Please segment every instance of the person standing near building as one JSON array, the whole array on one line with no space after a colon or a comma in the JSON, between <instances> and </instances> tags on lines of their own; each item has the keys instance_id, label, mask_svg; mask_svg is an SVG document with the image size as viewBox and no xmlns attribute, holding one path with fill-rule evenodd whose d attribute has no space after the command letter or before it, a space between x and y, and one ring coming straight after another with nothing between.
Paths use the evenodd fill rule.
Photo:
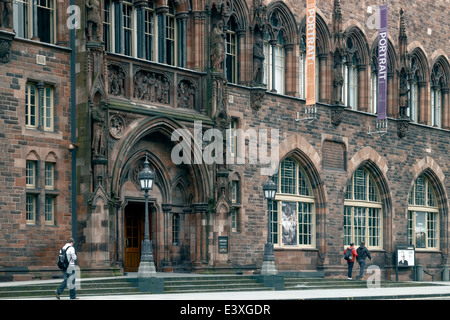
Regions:
<instances>
[{"instance_id":1,"label":"person standing near building","mask_svg":"<svg viewBox=\"0 0 450 320\"><path fill-rule=\"evenodd\" d=\"M366 264L366 260L367 256L371 261L371 256L369 250L365 247L365 243L363 240L360 245L356 251L357 253L357 260L359 264L360 268L360 273L358 279L362 280L363 279L365 264Z\"/></svg>"},{"instance_id":2,"label":"person standing near building","mask_svg":"<svg viewBox=\"0 0 450 320\"><path fill-rule=\"evenodd\" d=\"M61 250L66 250L66 254L69 264L68 268L62 271L64 279L59 287L56 292L56 298L60 300L60 296L68 285L68 281L70 277L69 286L70 299L79 299L76 297L75 284L75 262L77 258L74 247L75 242L73 238L69 238L68 242L64 246Z\"/></svg>"},{"instance_id":3,"label":"person standing near building","mask_svg":"<svg viewBox=\"0 0 450 320\"><path fill-rule=\"evenodd\" d=\"M352 272L355 259L358 255L355 248L354 247L354 243L350 243L350 247L345 250L344 253L344 258L346 255L346 253L349 249L351 254L351 259L345 259L347 260L348 270L348 279L351 280L352 278Z\"/></svg>"}]
</instances>

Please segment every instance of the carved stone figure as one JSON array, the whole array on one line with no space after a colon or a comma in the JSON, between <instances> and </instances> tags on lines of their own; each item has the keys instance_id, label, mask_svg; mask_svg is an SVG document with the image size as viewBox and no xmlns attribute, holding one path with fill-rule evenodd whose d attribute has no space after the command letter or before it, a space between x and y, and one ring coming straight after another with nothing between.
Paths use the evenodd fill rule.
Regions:
<instances>
[{"instance_id":1,"label":"carved stone figure","mask_svg":"<svg viewBox=\"0 0 450 320\"><path fill-rule=\"evenodd\" d=\"M1 27L9 29L13 29L13 9L12 0L0 0L0 27Z\"/></svg>"},{"instance_id":2,"label":"carved stone figure","mask_svg":"<svg viewBox=\"0 0 450 320\"><path fill-rule=\"evenodd\" d=\"M263 77L264 59L265 59L262 40L261 35L257 36L256 35L256 40L253 49L253 80L255 84L262 84L263 82Z\"/></svg>"},{"instance_id":3,"label":"carved stone figure","mask_svg":"<svg viewBox=\"0 0 450 320\"><path fill-rule=\"evenodd\" d=\"M179 82L177 90L178 98L178 105L177 103L178 108L183 108L194 109L195 107L195 88L193 84L189 81L185 80L183 80Z\"/></svg>"},{"instance_id":4,"label":"carved stone figure","mask_svg":"<svg viewBox=\"0 0 450 320\"><path fill-rule=\"evenodd\" d=\"M333 103L338 104L343 104L342 97L342 86L344 81L342 73L342 66L340 62L336 63L335 62L333 73L333 96L332 94ZM340 59L340 54L336 53L335 61L339 59Z\"/></svg>"},{"instance_id":5,"label":"carved stone figure","mask_svg":"<svg viewBox=\"0 0 450 320\"><path fill-rule=\"evenodd\" d=\"M211 61L213 69L219 72L223 71L223 63L225 52L225 45L224 43L225 35L223 31L223 23L220 19L213 29L211 37Z\"/></svg>"},{"instance_id":6,"label":"carved stone figure","mask_svg":"<svg viewBox=\"0 0 450 320\"><path fill-rule=\"evenodd\" d=\"M409 99L408 101L409 89L407 83L406 75L402 72L400 75L400 83L399 94L399 98L400 116L407 116L406 111L409 106Z\"/></svg>"},{"instance_id":7,"label":"carved stone figure","mask_svg":"<svg viewBox=\"0 0 450 320\"><path fill-rule=\"evenodd\" d=\"M102 37L102 21L100 9L100 4L98 0L86 0L87 14L87 33L88 41L100 41Z\"/></svg>"},{"instance_id":8,"label":"carved stone figure","mask_svg":"<svg viewBox=\"0 0 450 320\"><path fill-rule=\"evenodd\" d=\"M7 63L10 61L11 47L11 41L6 40L4 39L0 39L0 62L3 63Z\"/></svg>"},{"instance_id":9,"label":"carved stone figure","mask_svg":"<svg viewBox=\"0 0 450 320\"><path fill-rule=\"evenodd\" d=\"M166 104L169 104L170 100L169 95L170 87L170 83L168 78L164 75L146 72L144 71L140 71L135 74L134 79L134 98L141 100Z\"/></svg>"},{"instance_id":10,"label":"carved stone figure","mask_svg":"<svg viewBox=\"0 0 450 320\"><path fill-rule=\"evenodd\" d=\"M109 124L109 131L112 137L116 139L120 139L124 133L126 128L126 125L124 119L119 115L114 115L110 117Z\"/></svg>"},{"instance_id":11,"label":"carved stone figure","mask_svg":"<svg viewBox=\"0 0 450 320\"><path fill-rule=\"evenodd\" d=\"M91 113L92 121L92 150L94 157L105 156L104 134L105 120L104 113L102 109L102 102L100 104L93 106Z\"/></svg>"},{"instance_id":12,"label":"carved stone figure","mask_svg":"<svg viewBox=\"0 0 450 320\"><path fill-rule=\"evenodd\" d=\"M119 68L112 66L108 68L109 94L116 96L120 96L124 95L124 83L125 75L123 71Z\"/></svg>"}]
</instances>

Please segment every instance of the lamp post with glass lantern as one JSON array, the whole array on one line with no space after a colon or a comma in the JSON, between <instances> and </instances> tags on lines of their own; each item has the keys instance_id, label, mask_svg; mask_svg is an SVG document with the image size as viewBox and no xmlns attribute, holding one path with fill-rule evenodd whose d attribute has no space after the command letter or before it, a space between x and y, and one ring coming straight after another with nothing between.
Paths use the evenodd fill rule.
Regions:
<instances>
[{"instance_id":1,"label":"lamp post with glass lantern","mask_svg":"<svg viewBox=\"0 0 450 320\"><path fill-rule=\"evenodd\" d=\"M276 266L274 255L274 251L273 247L271 229L272 224L271 219L271 214L269 211L269 201L274 200L277 189L277 186L270 177L266 183L263 183L263 187L264 197L267 201L267 222L268 226L267 241L264 248L264 255L262 267L261 272L262 275L277 275L278 273Z\"/></svg>"},{"instance_id":2,"label":"lamp post with glass lantern","mask_svg":"<svg viewBox=\"0 0 450 320\"><path fill-rule=\"evenodd\" d=\"M149 232L148 198L149 196L148 192L153 189L153 184L155 176L154 172L150 169L148 159L147 161L147 155L144 163L144 167L138 174L138 179L140 184L141 190L145 191L145 230L144 239L142 245L141 258L138 271L138 277L141 278L152 277L156 272L153 255L152 245L152 241L150 241Z\"/></svg>"}]
</instances>

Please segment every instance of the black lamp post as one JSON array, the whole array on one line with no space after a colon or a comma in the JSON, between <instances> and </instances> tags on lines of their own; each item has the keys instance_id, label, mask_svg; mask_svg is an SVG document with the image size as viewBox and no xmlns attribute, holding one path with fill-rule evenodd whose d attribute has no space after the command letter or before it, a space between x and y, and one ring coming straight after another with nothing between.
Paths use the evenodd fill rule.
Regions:
<instances>
[{"instance_id":1,"label":"black lamp post","mask_svg":"<svg viewBox=\"0 0 450 320\"><path fill-rule=\"evenodd\" d=\"M144 239L142 245L141 258L138 271L138 276L141 278L150 277L156 273L154 262L152 246L152 241L150 241L149 232L148 198L149 196L148 192L153 189L153 184L155 177L154 172L150 169L148 160L146 156L144 164L144 168L138 173L138 178L141 188L145 193L145 232Z\"/></svg>"},{"instance_id":2,"label":"black lamp post","mask_svg":"<svg viewBox=\"0 0 450 320\"><path fill-rule=\"evenodd\" d=\"M264 255L261 273L263 275L274 275L279 274L277 270L274 256L274 252L272 240L271 229L272 222L271 221L271 215L269 211L269 201L274 200L277 189L277 186L270 177L269 180L265 183L263 185L264 198L267 200L267 216L268 214L267 221L268 225L267 242L264 249Z\"/></svg>"}]
</instances>

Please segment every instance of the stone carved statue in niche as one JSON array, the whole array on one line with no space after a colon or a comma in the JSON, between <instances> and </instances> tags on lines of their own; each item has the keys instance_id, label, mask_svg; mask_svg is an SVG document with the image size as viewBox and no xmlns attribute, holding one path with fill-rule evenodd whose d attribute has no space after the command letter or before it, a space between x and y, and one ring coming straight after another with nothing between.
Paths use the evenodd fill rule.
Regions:
<instances>
[{"instance_id":1,"label":"stone carved statue in niche","mask_svg":"<svg viewBox=\"0 0 450 320\"><path fill-rule=\"evenodd\" d=\"M0 27L9 29L13 29L13 7L12 0L0 0Z\"/></svg>"},{"instance_id":2,"label":"stone carved statue in niche","mask_svg":"<svg viewBox=\"0 0 450 320\"><path fill-rule=\"evenodd\" d=\"M223 64L225 52L225 46L224 42L225 38L225 35L223 31L223 24L222 20L218 20L216 24L213 29L211 36L211 65L214 70L218 72L223 72Z\"/></svg>"},{"instance_id":3,"label":"stone carved statue in niche","mask_svg":"<svg viewBox=\"0 0 450 320\"><path fill-rule=\"evenodd\" d=\"M147 72L143 71L138 71L134 77L134 98L141 100L166 104L170 103L169 95L170 85L169 79L164 75Z\"/></svg>"},{"instance_id":4,"label":"stone carved statue in niche","mask_svg":"<svg viewBox=\"0 0 450 320\"><path fill-rule=\"evenodd\" d=\"M124 83L125 75L123 71L119 68L114 66L110 66L108 69L108 81L109 91L108 93L115 96L123 96L125 93Z\"/></svg>"},{"instance_id":5,"label":"stone carved statue in niche","mask_svg":"<svg viewBox=\"0 0 450 320\"><path fill-rule=\"evenodd\" d=\"M405 117L407 116L407 110L409 106L409 100L408 98L410 89L408 87L406 74L403 69L400 75L399 98L400 116Z\"/></svg>"},{"instance_id":6,"label":"stone carved statue in niche","mask_svg":"<svg viewBox=\"0 0 450 320\"><path fill-rule=\"evenodd\" d=\"M178 98L178 102L177 106L178 108L182 108L195 109L195 86L189 81L185 80L181 80L178 85L177 92Z\"/></svg>"},{"instance_id":7,"label":"stone carved statue in niche","mask_svg":"<svg viewBox=\"0 0 450 320\"><path fill-rule=\"evenodd\" d=\"M93 106L91 111L92 125L92 151L94 157L100 157L105 155L104 131L105 125L105 118L103 108L103 102Z\"/></svg>"},{"instance_id":8,"label":"stone carved statue in niche","mask_svg":"<svg viewBox=\"0 0 450 320\"><path fill-rule=\"evenodd\" d=\"M339 51L335 52L335 61L333 73L333 88L332 97L333 101L332 102L336 104L343 104L342 97L342 88L344 80L342 72L342 68L341 55Z\"/></svg>"},{"instance_id":9,"label":"stone carved statue in niche","mask_svg":"<svg viewBox=\"0 0 450 320\"><path fill-rule=\"evenodd\" d=\"M255 41L253 49L253 67L254 69L253 74L253 78L254 84L263 84L263 78L264 58L265 60L263 45L262 36L260 32L256 32L258 33L255 33Z\"/></svg>"},{"instance_id":10,"label":"stone carved statue in niche","mask_svg":"<svg viewBox=\"0 0 450 320\"><path fill-rule=\"evenodd\" d=\"M101 41L102 37L102 21L100 8L100 4L98 0L86 0L87 14L87 33L88 41Z\"/></svg>"}]
</instances>

